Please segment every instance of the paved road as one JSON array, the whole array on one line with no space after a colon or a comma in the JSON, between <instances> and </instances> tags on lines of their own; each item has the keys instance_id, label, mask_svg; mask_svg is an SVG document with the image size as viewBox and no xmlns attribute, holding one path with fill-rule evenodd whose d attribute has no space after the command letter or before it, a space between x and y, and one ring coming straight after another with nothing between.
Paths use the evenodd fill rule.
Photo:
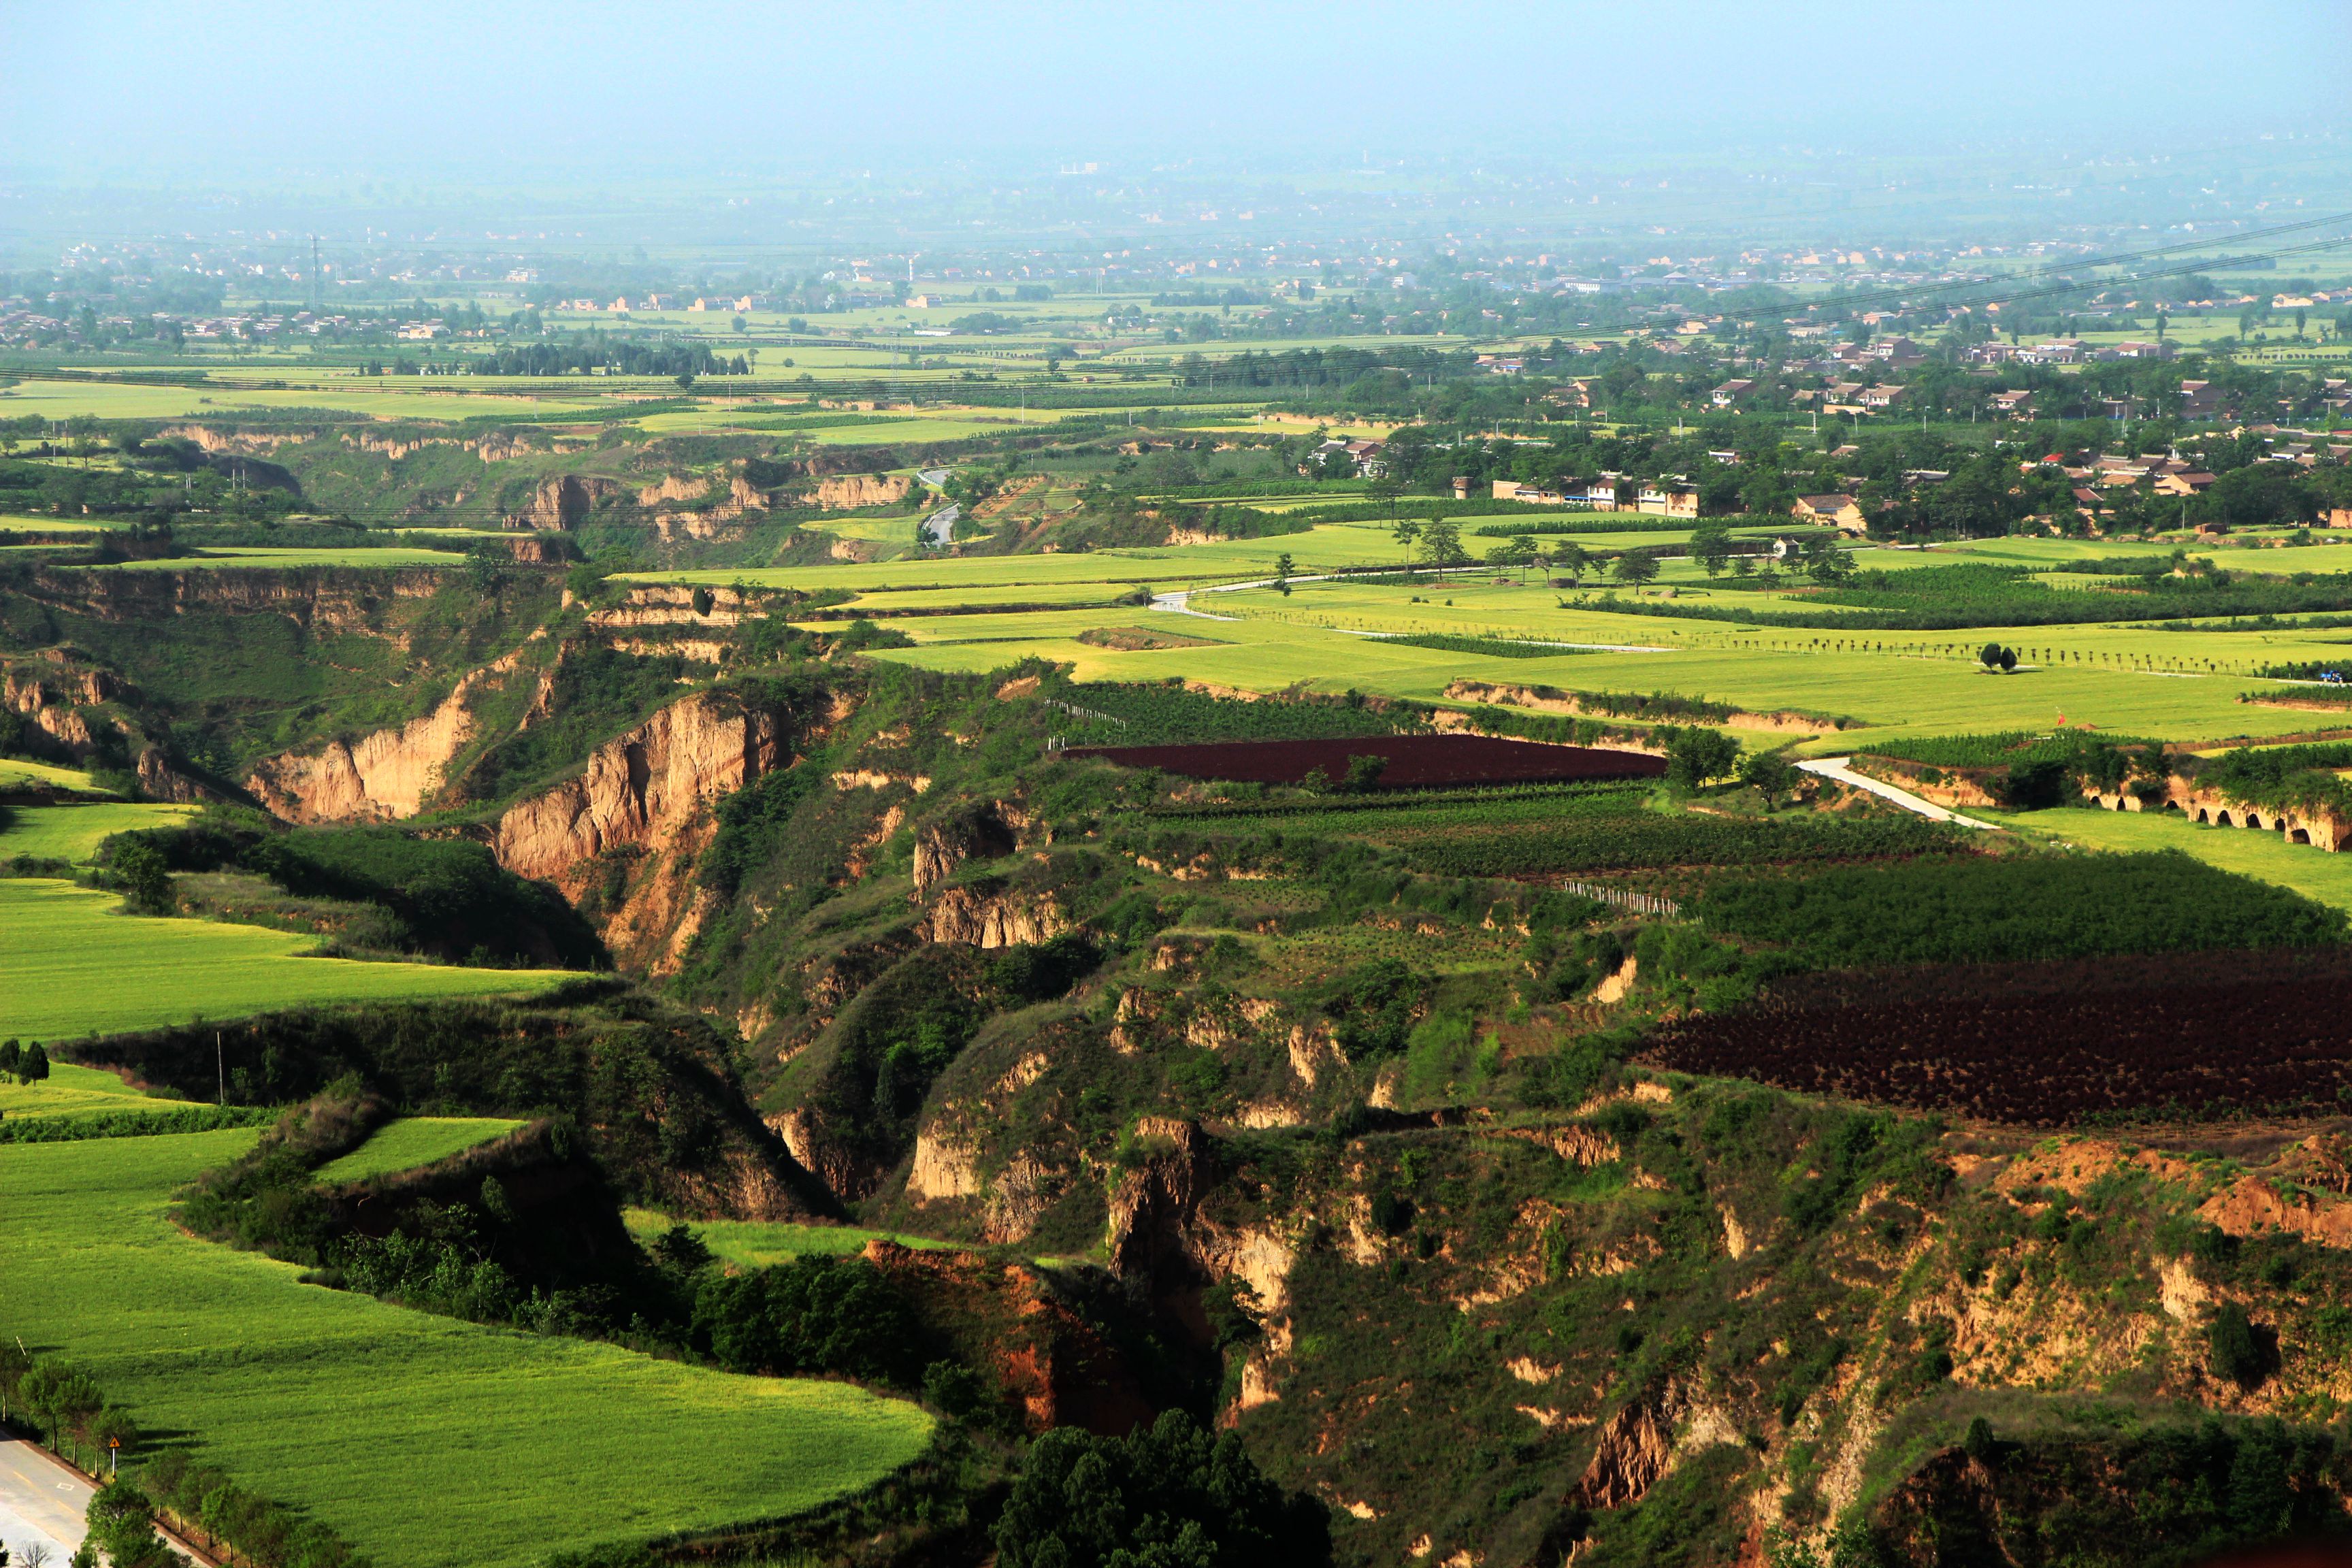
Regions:
<instances>
[{"instance_id":1,"label":"paved road","mask_svg":"<svg viewBox=\"0 0 2352 1568\"><path fill-rule=\"evenodd\" d=\"M90 1481L46 1453L39 1446L24 1440L0 1438L0 1545L5 1545L16 1568L24 1568L37 1544L45 1549L50 1568L63 1568L86 1536L86 1510L97 1489ZM165 1543L190 1563L205 1563L185 1542L166 1532Z\"/></svg>"},{"instance_id":2,"label":"paved road","mask_svg":"<svg viewBox=\"0 0 2352 1568\"><path fill-rule=\"evenodd\" d=\"M960 504L950 502L931 512L919 525L923 531L929 535L935 547L945 548L952 542L952 529L961 515Z\"/></svg>"},{"instance_id":3,"label":"paved road","mask_svg":"<svg viewBox=\"0 0 2352 1568\"><path fill-rule=\"evenodd\" d=\"M1940 805L1878 780L1851 771L1852 756L1799 761L1797 768L1872 794L1933 820L1947 821L1964 827L1999 831L1996 825L1962 816Z\"/></svg>"},{"instance_id":4,"label":"paved road","mask_svg":"<svg viewBox=\"0 0 2352 1568\"><path fill-rule=\"evenodd\" d=\"M84 1512L95 1488L26 1441L0 1439L0 1540L21 1565L36 1543L46 1548L50 1563L61 1568L85 1538Z\"/></svg>"}]
</instances>

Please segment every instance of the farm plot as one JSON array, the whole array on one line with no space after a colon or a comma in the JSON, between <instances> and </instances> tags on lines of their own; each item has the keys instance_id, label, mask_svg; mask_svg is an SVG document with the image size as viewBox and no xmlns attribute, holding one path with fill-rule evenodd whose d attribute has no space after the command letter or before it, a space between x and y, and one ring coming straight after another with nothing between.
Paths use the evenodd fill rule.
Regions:
<instances>
[{"instance_id":1,"label":"farm plot","mask_svg":"<svg viewBox=\"0 0 2352 1568\"><path fill-rule=\"evenodd\" d=\"M69 1358L149 1430L191 1433L204 1456L259 1490L315 1513L377 1563L476 1568L541 1563L552 1552L782 1515L860 1488L913 1458L927 1443L930 1422L917 1407L840 1384L736 1376L646 1357L606 1344L480 1327L299 1282L296 1267L187 1237L167 1217L174 1189L249 1148L257 1133L247 1131L0 1148L0 1254L8 1257L5 1325L37 1352Z\"/></svg>"},{"instance_id":2,"label":"farm plot","mask_svg":"<svg viewBox=\"0 0 2352 1568\"><path fill-rule=\"evenodd\" d=\"M1674 1070L1748 1079L1794 1090L1929 1109L2021 1124L2058 1127L2098 1118L2174 1119L2252 1114L2339 1114L2352 1097L2352 955L2333 952L2221 952L2011 965L1962 965L1819 977L1781 987L1772 1001L1739 1011L1690 1015L1654 1031L1638 1059Z\"/></svg>"},{"instance_id":3,"label":"farm plot","mask_svg":"<svg viewBox=\"0 0 2352 1568\"><path fill-rule=\"evenodd\" d=\"M359 1147L319 1168L313 1174L317 1181L329 1184L354 1182L431 1164L501 1136L524 1124L513 1119L468 1117L405 1117L381 1127Z\"/></svg>"},{"instance_id":4,"label":"farm plot","mask_svg":"<svg viewBox=\"0 0 2352 1568\"><path fill-rule=\"evenodd\" d=\"M11 1121L81 1115L85 1113L164 1112L194 1109L192 1102L148 1096L128 1085L114 1073L63 1062L51 1062L48 1079L27 1085L0 1079L0 1116Z\"/></svg>"},{"instance_id":5,"label":"farm plot","mask_svg":"<svg viewBox=\"0 0 2352 1568\"><path fill-rule=\"evenodd\" d=\"M577 977L565 971L521 971L298 957L317 940L253 927L193 920L140 918L119 912L117 897L54 879L0 879L0 1036L45 1040L184 1023L194 1017L226 1018L310 1003L531 994Z\"/></svg>"},{"instance_id":6,"label":"farm plot","mask_svg":"<svg viewBox=\"0 0 2352 1568\"><path fill-rule=\"evenodd\" d=\"M0 833L0 859L24 856L38 859L58 859L79 864L88 860L106 838L119 833L175 826L196 815L200 808L189 805L119 803L97 803L67 806L15 807L7 828Z\"/></svg>"}]
</instances>

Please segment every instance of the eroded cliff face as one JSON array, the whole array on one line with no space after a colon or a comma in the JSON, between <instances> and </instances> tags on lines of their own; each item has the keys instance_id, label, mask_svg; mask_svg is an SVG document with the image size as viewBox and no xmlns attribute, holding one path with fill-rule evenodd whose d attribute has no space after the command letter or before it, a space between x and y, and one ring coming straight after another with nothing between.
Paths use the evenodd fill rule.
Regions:
<instances>
[{"instance_id":1,"label":"eroded cliff face","mask_svg":"<svg viewBox=\"0 0 2352 1568\"><path fill-rule=\"evenodd\" d=\"M553 882L576 902L597 878L597 859L625 850L635 863L625 897L615 901L605 923L604 941L624 965L658 973L673 969L699 929L709 900L691 875L694 860L709 839L709 805L785 763L784 735L774 715L747 708L722 693L705 692L682 700L593 752L582 774L509 809L498 824L492 847L501 864L522 876Z\"/></svg>"},{"instance_id":2,"label":"eroded cliff face","mask_svg":"<svg viewBox=\"0 0 2352 1568\"><path fill-rule=\"evenodd\" d=\"M583 521L597 501L624 490L618 480L599 477L567 474L547 478L538 485L530 502L505 519L509 528L569 531Z\"/></svg>"},{"instance_id":3,"label":"eroded cliff face","mask_svg":"<svg viewBox=\"0 0 2352 1568\"><path fill-rule=\"evenodd\" d=\"M288 821L308 825L397 820L417 815L442 787L444 769L474 735L476 725L470 703L479 689L502 683L516 669L524 650L519 649L460 679L451 695L429 712L398 728L376 731L352 742L337 739L317 752L285 754L261 762L247 779L246 788L273 814Z\"/></svg>"},{"instance_id":4,"label":"eroded cliff face","mask_svg":"<svg viewBox=\"0 0 2352 1568\"><path fill-rule=\"evenodd\" d=\"M824 479L807 498L819 507L828 510L845 510L897 503L907 499L912 480L904 476L844 475Z\"/></svg>"},{"instance_id":5,"label":"eroded cliff face","mask_svg":"<svg viewBox=\"0 0 2352 1568\"><path fill-rule=\"evenodd\" d=\"M702 693L665 708L635 729L594 751L583 775L509 809L499 823L494 847L502 864L526 877L552 880L607 850L627 847L651 848L672 837L711 801L731 793L779 764L778 726L769 715L750 711L717 694Z\"/></svg>"}]
</instances>

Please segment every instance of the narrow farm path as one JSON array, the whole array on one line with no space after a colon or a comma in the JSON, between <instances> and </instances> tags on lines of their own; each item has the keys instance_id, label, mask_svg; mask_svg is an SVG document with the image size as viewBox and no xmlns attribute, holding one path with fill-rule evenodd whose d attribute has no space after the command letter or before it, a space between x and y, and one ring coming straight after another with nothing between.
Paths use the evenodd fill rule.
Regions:
<instances>
[{"instance_id":1,"label":"narrow farm path","mask_svg":"<svg viewBox=\"0 0 2352 1568\"><path fill-rule=\"evenodd\" d=\"M1800 769L1878 796L1933 820L1948 822L1961 826L1999 832L1997 825L1969 817L1896 787L1856 773L1850 768L1852 756L1801 760L1795 764Z\"/></svg>"}]
</instances>

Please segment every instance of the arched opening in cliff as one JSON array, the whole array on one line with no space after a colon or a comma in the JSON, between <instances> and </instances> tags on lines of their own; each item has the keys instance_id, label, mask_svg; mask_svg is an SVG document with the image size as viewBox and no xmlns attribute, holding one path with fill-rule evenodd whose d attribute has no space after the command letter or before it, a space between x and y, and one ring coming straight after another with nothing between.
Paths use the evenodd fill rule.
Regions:
<instances>
[{"instance_id":1,"label":"arched opening in cliff","mask_svg":"<svg viewBox=\"0 0 2352 1568\"><path fill-rule=\"evenodd\" d=\"M2290 843L2308 846L2312 841L2308 829L2298 827L2289 831L2287 837Z\"/></svg>"},{"instance_id":2,"label":"arched opening in cliff","mask_svg":"<svg viewBox=\"0 0 2352 1568\"><path fill-rule=\"evenodd\" d=\"M2182 809L2179 802L2168 798L2163 804L2163 810L2179 813Z\"/></svg>"},{"instance_id":3,"label":"arched opening in cliff","mask_svg":"<svg viewBox=\"0 0 2352 1568\"><path fill-rule=\"evenodd\" d=\"M2215 814L2214 820L2215 825L2225 826L2234 826L2230 813L2225 809Z\"/></svg>"},{"instance_id":4,"label":"arched opening in cliff","mask_svg":"<svg viewBox=\"0 0 2352 1568\"><path fill-rule=\"evenodd\" d=\"M2207 808L2200 807L2197 811L2195 820L2200 824L2209 824L2210 820Z\"/></svg>"},{"instance_id":5,"label":"arched opening in cliff","mask_svg":"<svg viewBox=\"0 0 2352 1568\"><path fill-rule=\"evenodd\" d=\"M2113 809L2118 812L2126 811L2128 807L2128 797L2119 795L2116 798Z\"/></svg>"}]
</instances>

